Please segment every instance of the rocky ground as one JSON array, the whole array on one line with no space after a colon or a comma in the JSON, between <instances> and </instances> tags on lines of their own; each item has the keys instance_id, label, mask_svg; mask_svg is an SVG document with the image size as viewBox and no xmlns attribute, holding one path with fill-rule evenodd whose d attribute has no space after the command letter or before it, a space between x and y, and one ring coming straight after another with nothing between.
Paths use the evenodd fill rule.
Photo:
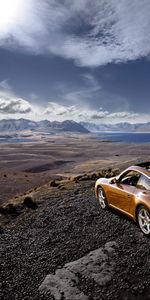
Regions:
<instances>
[{"instance_id":1,"label":"rocky ground","mask_svg":"<svg viewBox=\"0 0 150 300\"><path fill-rule=\"evenodd\" d=\"M60 291L59 295L53 296L50 289L39 289L48 274L56 274L58 268L62 270L66 269L66 264L75 261L78 265L78 270L75 275L78 279L73 288L77 289L81 291L81 298L72 298L68 300L81 299L97 300L106 299L132 299L143 300L150 299L150 239L144 236L136 224L122 215L112 211L104 211L100 209L94 194L94 180L88 180L83 182L73 183L68 186L57 188L55 187L51 188L45 187L39 191L34 195L34 200L37 202L37 206L27 205L21 211L18 206L18 211L12 212L10 217L7 216L9 222L5 228L1 228L0 244L1 252L1 278L0 283L1 299L8 300L26 300L30 299L39 300L52 300L56 299L65 300L65 293ZM79 266L82 261L85 265L89 252L96 250L98 251L91 253L102 253L106 259L101 261L96 272L101 272L101 277L101 281L95 281L92 270L89 271L91 275L86 276L85 271L80 272ZM112 254L108 251L108 243L116 246ZM107 280L102 280L107 275Z\"/></svg>"}]
</instances>

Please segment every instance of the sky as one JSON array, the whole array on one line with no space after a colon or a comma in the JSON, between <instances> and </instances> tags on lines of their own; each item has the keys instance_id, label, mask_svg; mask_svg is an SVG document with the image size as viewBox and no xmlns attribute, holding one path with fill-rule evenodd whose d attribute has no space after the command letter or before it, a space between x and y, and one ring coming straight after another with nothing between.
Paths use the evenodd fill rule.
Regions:
<instances>
[{"instance_id":1,"label":"sky","mask_svg":"<svg viewBox=\"0 0 150 300\"><path fill-rule=\"evenodd\" d=\"M71 119L78 122L83 121L95 123L113 123L126 122L133 123L150 121L150 4L150 0L67 0L0 0L0 119L19 118L25 118L35 120L40 120L44 119L61 121Z\"/></svg>"}]
</instances>

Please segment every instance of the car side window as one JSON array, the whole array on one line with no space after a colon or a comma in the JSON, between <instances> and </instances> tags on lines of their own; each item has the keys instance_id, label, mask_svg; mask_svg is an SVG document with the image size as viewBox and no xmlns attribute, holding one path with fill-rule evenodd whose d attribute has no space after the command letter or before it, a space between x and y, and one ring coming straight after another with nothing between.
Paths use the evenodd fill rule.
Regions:
<instances>
[{"instance_id":1,"label":"car side window","mask_svg":"<svg viewBox=\"0 0 150 300\"><path fill-rule=\"evenodd\" d=\"M128 172L122 175L119 181L120 184L130 185L132 186L136 186L138 181L139 181L140 175L138 172L134 171L128 171Z\"/></svg>"},{"instance_id":2,"label":"car side window","mask_svg":"<svg viewBox=\"0 0 150 300\"><path fill-rule=\"evenodd\" d=\"M147 176L143 175L141 175L137 184L137 188L148 190L150 190L150 180Z\"/></svg>"}]
</instances>

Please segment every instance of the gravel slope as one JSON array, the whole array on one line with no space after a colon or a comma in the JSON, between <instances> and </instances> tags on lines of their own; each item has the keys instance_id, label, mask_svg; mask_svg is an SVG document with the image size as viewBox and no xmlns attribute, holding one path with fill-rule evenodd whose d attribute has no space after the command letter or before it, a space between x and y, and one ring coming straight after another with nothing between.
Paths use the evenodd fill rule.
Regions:
<instances>
[{"instance_id":1,"label":"gravel slope","mask_svg":"<svg viewBox=\"0 0 150 300\"><path fill-rule=\"evenodd\" d=\"M61 268L67 263L77 260L92 251L104 246L108 242L115 242L117 246L114 258L115 269L110 281L101 286L97 285L91 280L84 278L80 278L79 284L80 288L89 298L89 300L112 299L139 299L143 300L150 299L150 239L144 236L133 222L121 215L112 211L104 211L100 209L95 197L93 188L95 182L89 181L76 184L73 188L56 192L50 194L46 193L38 197L38 207L35 211L26 208L22 214L16 218L14 218L10 227L3 230L0 237L1 259L1 289L2 299L23 300L31 299L38 300L54 299L50 292L43 294L39 291L39 287L44 280L47 274L52 273L54 274L57 268ZM65 299L62 295L62 300Z\"/></svg>"}]
</instances>

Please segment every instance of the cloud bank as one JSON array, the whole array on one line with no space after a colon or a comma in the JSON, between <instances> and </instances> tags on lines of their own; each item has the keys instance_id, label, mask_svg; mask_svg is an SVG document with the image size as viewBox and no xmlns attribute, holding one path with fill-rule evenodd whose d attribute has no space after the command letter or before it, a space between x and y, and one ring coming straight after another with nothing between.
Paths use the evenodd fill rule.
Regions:
<instances>
[{"instance_id":1,"label":"cloud bank","mask_svg":"<svg viewBox=\"0 0 150 300\"><path fill-rule=\"evenodd\" d=\"M92 121L97 123L105 121L106 122L118 121L123 120L129 121L136 120L139 116L139 114L132 112L120 112L110 113L109 111L105 111L100 108L99 111L86 108L87 107L79 107L75 105L71 106L66 106L52 102L49 102L47 107L43 114L47 118L51 120L61 120L72 119L78 122L81 121Z\"/></svg>"},{"instance_id":2,"label":"cloud bank","mask_svg":"<svg viewBox=\"0 0 150 300\"><path fill-rule=\"evenodd\" d=\"M19 98L11 97L7 95L7 97L5 94L1 93L0 96L0 113L3 114L7 114L5 115L12 114L26 114L31 112L32 110L31 106L29 102L23 99Z\"/></svg>"},{"instance_id":3,"label":"cloud bank","mask_svg":"<svg viewBox=\"0 0 150 300\"><path fill-rule=\"evenodd\" d=\"M48 102L47 107L39 106L34 103L30 104L29 101L18 97L15 94L6 92L0 90L0 119L6 118L8 119L14 117L17 119L22 118L20 117L27 118L33 120L42 120L46 119L52 121L62 121L70 119L78 122L82 121L89 122L93 122L97 124L102 123L110 123L123 122L121 121L133 123L138 122L146 122L148 119L148 115L139 114L132 112L125 111L113 112L113 113L102 108L97 109L99 110L88 108L87 106L75 105L65 105L59 104L55 102Z\"/></svg>"},{"instance_id":4,"label":"cloud bank","mask_svg":"<svg viewBox=\"0 0 150 300\"><path fill-rule=\"evenodd\" d=\"M95 0L91 2L90 0L66 0L62 1L58 0L27 0L22 2L22 10L20 5L19 13L8 26L0 26L0 47L9 47L26 51L42 54L46 52L50 54L61 56L67 59L72 59L80 66L96 67L110 63L124 62L138 59L144 57L150 58L150 36L149 32L150 24L150 0Z\"/></svg>"}]
</instances>

